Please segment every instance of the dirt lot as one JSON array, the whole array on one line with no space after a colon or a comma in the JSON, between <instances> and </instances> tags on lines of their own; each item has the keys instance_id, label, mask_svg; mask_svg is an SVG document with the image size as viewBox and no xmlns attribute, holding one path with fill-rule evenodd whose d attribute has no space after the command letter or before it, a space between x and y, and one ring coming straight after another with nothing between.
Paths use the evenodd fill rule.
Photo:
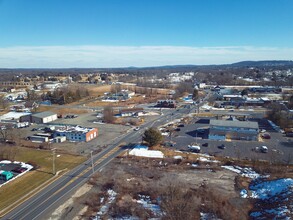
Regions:
<instances>
[{"instance_id":1,"label":"dirt lot","mask_svg":"<svg viewBox=\"0 0 293 220\"><path fill-rule=\"evenodd\" d=\"M225 219L240 219L247 219L248 212L251 207L248 201L240 198L238 189L235 189L235 181L236 174L230 171L221 169L212 164L201 163L198 167L192 167L190 161L185 161L179 162L173 159L124 158L117 158L110 165L106 167L98 174L90 180L90 186L86 185L78 191L79 197L76 196L54 212L51 219L87 219L97 213L102 205L101 201L107 197L106 193L109 188L113 189L117 194L116 199L108 208L108 212L104 219L115 216L119 211L127 215L135 215L142 219L147 219L153 216L146 210L142 210L133 202L141 195L149 196L152 202L156 203L158 197L171 196L176 196L176 200L173 205L177 204L179 208L187 212L182 214L175 219L199 219L199 212L210 212L219 217ZM186 207L179 207L179 203L185 200ZM175 215L174 211L170 211L170 215ZM172 195L168 194L173 191Z\"/></svg>"}]
</instances>

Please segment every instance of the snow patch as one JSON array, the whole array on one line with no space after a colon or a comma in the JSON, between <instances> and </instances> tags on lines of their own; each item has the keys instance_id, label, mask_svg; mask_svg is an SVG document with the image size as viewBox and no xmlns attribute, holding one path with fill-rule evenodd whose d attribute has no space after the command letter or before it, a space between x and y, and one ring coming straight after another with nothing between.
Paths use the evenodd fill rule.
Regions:
<instances>
[{"instance_id":1,"label":"snow patch","mask_svg":"<svg viewBox=\"0 0 293 220\"><path fill-rule=\"evenodd\" d=\"M293 193L293 179L289 178L285 179L281 179L269 181L258 181L252 182L250 186L249 187L252 193L251 197L263 200L271 199L274 197L278 196L279 198L282 197L284 198Z\"/></svg>"},{"instance_id":2,"label":"snow patch","mask_svg":"<svg viewBox=\"0 0 293 220\"><path fill-rule=\"evenodd\" d=\"M244 167L244 168L237 166L221 166L222 168L227 169L233 172L240 174L242 176L247 177L253 179L255 179L261 177L261 175L255 172L252 168Z\"/></svg>"},{"instance_id":3,"label":"snow patch","mask_svg":"<svg viewBox=\"0 0 293 220\"><path fill-rule=\"evenodd\" d=\"M139 146L134 147L134 149L132 149L129 153L129 155L137 156L141 157L158 158L164 158L164 154L160 151L156 150L148 150L148 147L141 145L137 145Z\"/></svg>"},{"instance_id":4,"label":"snow patch","mask_svg":"<svg viewBox=\"0 0 293 220\"><path fill-rule=\"evenodd\" d=\"M216 160L212 160L209 158L203 157L199 157L198 160L202 162L207 162L218 163L221 161Z\"/></svg>"}]
</instances>

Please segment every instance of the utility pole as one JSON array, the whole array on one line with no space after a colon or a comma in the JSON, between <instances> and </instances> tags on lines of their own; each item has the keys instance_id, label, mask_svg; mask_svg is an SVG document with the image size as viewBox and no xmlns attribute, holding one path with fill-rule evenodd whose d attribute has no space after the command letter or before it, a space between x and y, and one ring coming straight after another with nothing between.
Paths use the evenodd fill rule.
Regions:
<instances>
[{"instance_id":1,"label":"utility pole","mask_svg":"<svg viewBox=\"0 0 293 220\"><path fill-rule=\"evenodd\" d=\"M56 174L55 165L55 158L56 148L53 148L52 151L52 158L53 156L52 161L53 163L52 172L54 176Z\"/></svg>"},{"instance_id":2,"label":"utility pole","mask_svg":"<svg viewBox=\"0 0 293 220\"><path fill-rule=\"evenodd\" d=\"M92 171L94 175L94 167L93 158L93 154L92 156L93 151L90 152L91 156L91 159Z\"/></svg>"}]
</instances>

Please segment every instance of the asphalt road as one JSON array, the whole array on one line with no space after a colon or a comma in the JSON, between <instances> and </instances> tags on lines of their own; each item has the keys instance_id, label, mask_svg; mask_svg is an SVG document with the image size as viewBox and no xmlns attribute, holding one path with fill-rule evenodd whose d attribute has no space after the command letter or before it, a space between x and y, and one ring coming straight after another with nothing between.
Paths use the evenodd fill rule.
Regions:
<instances>
[{"instance_id":1,"label":"asphalt road","mask_svg":"<svg viewBox=\"0 0 293 220\"><path fill-rule=\"evenodd\" d=\"M78 166L69 172L57 179L38 193L22 203L9 213L2 217L1 219L20 220L31 220L44 219L72 195L76 189L86 182L93 173L91 165L91 158L84 163ZM117 139L102 152L93 156L94 168L94 172L96 172L111 161L114 158L122 152L128 149L125 147L118 147L120 143L137 143L141 141L141 136L144 130L150 127L157 127L162 124L167 123L171 120L182 117L185 114L187 114L192 110L188 108L179 108L178 110L170 109L164 110L164 114L159 116L154 120L148 122L141 126L140 131L131 131L128 133L123 135Z\"/></svg>"}]
</instances>

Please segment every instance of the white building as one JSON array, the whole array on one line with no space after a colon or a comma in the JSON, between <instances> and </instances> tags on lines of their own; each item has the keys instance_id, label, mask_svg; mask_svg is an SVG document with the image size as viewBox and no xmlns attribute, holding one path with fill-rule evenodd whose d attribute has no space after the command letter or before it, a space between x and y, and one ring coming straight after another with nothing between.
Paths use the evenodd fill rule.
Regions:
<instances>
[{"instance_id":1,"label":"white building","mask_svg":"<svg viewBox=\"0 0 293 220\"><path fill-rule=\"evenodd\" d=\"M31 117L31 123L36 123L38 124L47 123L57 120L57 114L52 112L46 111L48 112L44 112L33 114Z\"/></svg>"}]
</instances>

